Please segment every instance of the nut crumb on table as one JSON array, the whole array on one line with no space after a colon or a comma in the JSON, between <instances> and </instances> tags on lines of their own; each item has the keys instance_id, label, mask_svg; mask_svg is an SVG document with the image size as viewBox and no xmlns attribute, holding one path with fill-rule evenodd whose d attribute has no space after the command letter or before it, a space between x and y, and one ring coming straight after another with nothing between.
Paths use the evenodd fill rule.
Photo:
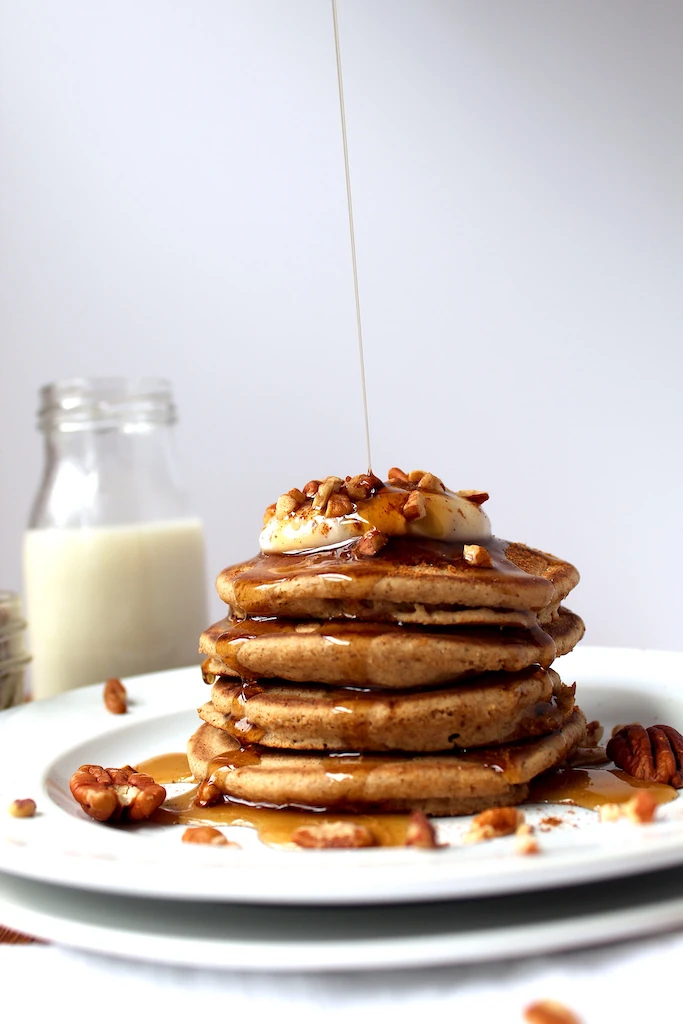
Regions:
<instances>
[{"instance_id":1,"label":"nut crumb on table","mask_svg":"<svg viewBox=\"0 0 683 1024\"><path fill-rule=\"evenodd\" d=\"M576 1014L565 1005L554 1000L541 1000L527 1006L524 1011L524 1020L529 1024L581 1024L580 1020Z\"/></svg>"},{"instance_id":2,"label":"nut crumb on table","mask_svg":"<svg viewBox=\"0 0 683 1024\"><path fill-rule=\"evenodd\" d=\"M25 818L35 816L36 810L36 802L30 798L24 799L16 799L9 806L8 810L10 815L17 818Z\"/></svg>"}]
</instances>

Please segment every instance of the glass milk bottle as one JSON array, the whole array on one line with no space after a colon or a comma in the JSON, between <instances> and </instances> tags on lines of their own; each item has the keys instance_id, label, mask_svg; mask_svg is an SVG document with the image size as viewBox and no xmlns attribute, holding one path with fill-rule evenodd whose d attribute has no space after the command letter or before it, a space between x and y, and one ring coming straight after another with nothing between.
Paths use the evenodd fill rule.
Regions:
<instances>
[{"instance_id":1,"label":"glass milk bottle","mask_svg":"<svg viewBox=\"0 0 683 1024\"><path fill-rule=\"evenodd\" d=\"M24 585L32 668L32 696L39 699L94 682L198 663L198 637L207 623L203 523L189 514L186 497L177 478L172 434L176 416L169 385L164 380L78 379L53 383L42 389L38 423L45 436L44 473L24 539Z\"/></svg>"}]
</instances>

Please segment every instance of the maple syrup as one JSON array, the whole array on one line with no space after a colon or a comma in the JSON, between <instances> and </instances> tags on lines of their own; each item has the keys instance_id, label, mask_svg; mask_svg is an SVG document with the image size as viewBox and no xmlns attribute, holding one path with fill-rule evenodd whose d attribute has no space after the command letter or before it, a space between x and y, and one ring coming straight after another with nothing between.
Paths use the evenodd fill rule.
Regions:
<instances>
[{"instance_id":1,"label":"maple syrup","mask_svg":"<svg viewBox=\"0 0 683 1024\"><path fill-rule=\"evenodd\" d=\"M418 639L454 634L480 648L510 648L511 652L523 645L527 650L531 643L536 647L536 662L544 666L550 665L555 657L555 645L550 636L531 620L523 627L505 626L493 631L490 626L439 627L375 622L356 619L330 619L322 622L296 623L283 619L265 618L233 619L226 617L210 627L204 634L219 660L240 678L254 682L256 675L244 666L240 656L242 646L253 640L266 640L287 637L315 635L336 648L341 655L339 671L343 683L345 674L355 684L358 678L363 689L363 673L358 664L365 658L364 671L366 676L370 674L371 642L377 638L387 636L412 636ZM211 684L221 677L210 668L211 659L206 659L203 668L205 682ZM246 699L260 691L256 688L244 694ZM344 650L353 644L353 652ZM347 656L350 664L345 670ZM257 677L262 680L262 673Z\"/></svg>"},{"instance_id":2,"label":"maple syrup","mask_svg":"<svg viewBox=\"0 0 683 1024\"><path fill-rule=\"evenodd\" d=\"M267 845L282 846L292 845L291 835L296 828L341 820L364 825L371 833L379 846L405 846L406 831L409 818L408 814L350 814L343 812L334 813L301 809L259 807L245 803L228 801L205 807L195 804L196 788L179 796L170 798L154 814L150 821L163 825L179 825L190 826L207 825L240 826L255 829L261 841Z\"/></svg>"},{"instance_id":3,"label":"maple syrup","mask_svg":"<svg viewBox=\"0 0 683 1024\"><path fill-rule=\"evenodd\" d=\"M631 799L637 791L645 789L650 793L657 804L667 803L677 798L677 790L664 784L639 780L616 768L607 766L595 768L572 768L560 769L535 779L530 785L529 802L570 804L593 810L607 803L624 803Z\"/></svg>"}]
</instances>

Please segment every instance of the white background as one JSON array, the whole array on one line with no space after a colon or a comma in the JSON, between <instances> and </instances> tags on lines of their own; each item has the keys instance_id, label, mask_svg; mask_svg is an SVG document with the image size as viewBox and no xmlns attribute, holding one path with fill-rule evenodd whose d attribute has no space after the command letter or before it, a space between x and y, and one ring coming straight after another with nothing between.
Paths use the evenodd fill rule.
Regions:
<instances>
[{"instance_id":1,"label":"white background","mask_svg":"<svg viewBox=\"0 0 683 1024\"><path fill-rule=\"evenodd\" d=\"M681 581L681 351L683 244L683 5L674 0L339 0L374 465L381 475L391 465L434 471L453 488L485 487L492 495L488 510L497 534L552 551L577 563L584 580L570 603L586 619L590 643L683 649ZM171 379L180 411L178 440L184 475L207 529L209 573L254 552L263 508L282 492L316 475L356 473L366 466L330 3L317 0L2 0L0 28L1 120L0 197L2 224L0 431L0 587L21 587L20 540L43 460L34 417L39 386L71 375L165 375Z\"/></svg>"}]
</instances>

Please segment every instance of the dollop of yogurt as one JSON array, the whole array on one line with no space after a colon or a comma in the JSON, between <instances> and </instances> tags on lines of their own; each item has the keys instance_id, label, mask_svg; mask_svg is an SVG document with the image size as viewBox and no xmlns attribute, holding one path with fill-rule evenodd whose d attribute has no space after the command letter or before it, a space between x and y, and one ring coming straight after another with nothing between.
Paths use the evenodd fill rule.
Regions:
<instances>
[{"instance_id":1,"label":"dollop of yogurt","mask_svg":"<svg viewBox=\"0 0 683 1024\"><path fill-rule=\"evenodd\" d=\"M481 507L482 492L436 492L396 487L390 482L367 498L352 501L353 510L341 516L327 516L324 509L315 508L309 500L279 519L273 510L260 535L260 548L263 553L285 553L335 547L357 540L372 528L389 537L410 535L453 543L479 543L492 538L491 525L488 517ZM403 514L406 498L415 493L419 495L420 515L411 519Z\"/></svg>"}]
</instances>

